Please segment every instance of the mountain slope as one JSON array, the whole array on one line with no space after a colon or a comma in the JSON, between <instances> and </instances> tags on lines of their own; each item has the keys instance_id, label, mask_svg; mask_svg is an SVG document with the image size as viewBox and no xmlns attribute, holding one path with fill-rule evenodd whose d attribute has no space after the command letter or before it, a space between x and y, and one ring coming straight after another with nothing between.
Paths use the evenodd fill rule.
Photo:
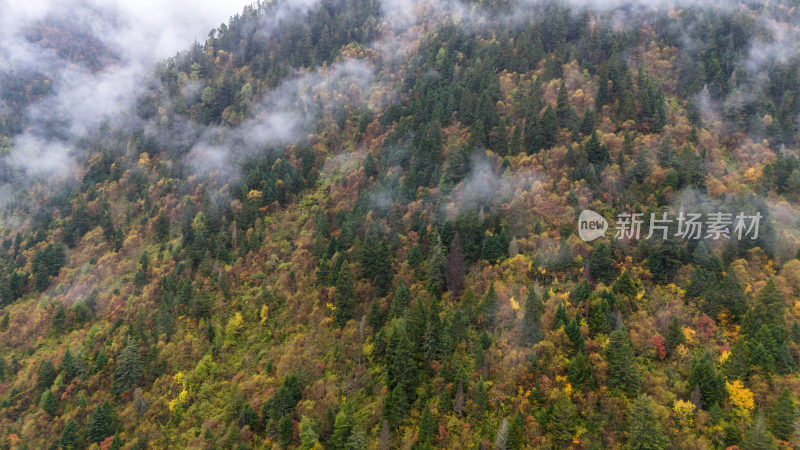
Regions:
<instances>
[{"instance_id":1,"label":"mountain slope","mask_svg":"<svg viewBox=\"0 0 800 450\"><path fill-rule=\"evenodd\" d=\"M159 64L139 92L134 106L68 144L76 169L65 181L36 179L18 165L19 130L3 127L5 179L20 187L4 207L0 288L0 443L7 448L166 448L445 448L790 447L799 443L795 429L800 331L797 202L800 189L797 128L800 62L791 52L798 21L791 3L667 7L623 2L584 9L579 3L337 1L255 4L210 33L207 40ZM668 239L617 239L621 213L643 213L645 231L653 218L682 212L761 215L758 238L692 239L670 227ZM578 215L588 208L612 222L606 236L588 243L579 237ZM2 111L5 124L23 110ZM16 80L2 91L20 93Z\"/></svg>"}]
</instances>

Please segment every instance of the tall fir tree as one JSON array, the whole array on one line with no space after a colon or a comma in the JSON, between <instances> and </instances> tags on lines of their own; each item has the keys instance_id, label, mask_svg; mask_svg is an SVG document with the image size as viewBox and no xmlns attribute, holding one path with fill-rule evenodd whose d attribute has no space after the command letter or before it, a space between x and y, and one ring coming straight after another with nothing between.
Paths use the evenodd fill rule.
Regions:
<instances>
[{"instance_id":1,"label":"tall fir tree","mask_svg":"<svg viewBox=\"0 0 800 450\"><path fill-rule=\"evenodd\" d=\"M648 396L643 394L636 398L631 406L628 416L628 448L634 449L649 450L666 449L671 447L670 442L664 427L660 422L654 410L652 399Z\"/></svg>"},{"instance_id":2,"label":"tall fir tree","mask_svg":"<svg viewBox=\"0 0 800 450\"><path fill-rule=\"evenodd\" d=\"M334 324L341 328L345 326L348 321L354 317L356 304L354 279L352 270L349 264L345 263L341 268L337 277L335 289L335 296L336 300L334 314Z\"/></svg>"},{"instance_id":3,"label":"tall fir tree","mask_svg":"<svg viewBox=\"0 0 800 450\"><path fill-rule=\"evenodd\" d=\"M798 416L796 406L791 394L788 388L784 387L778 397L768 416L769 427L776 437L784 441L789 441L795 431L795 422Z\"/></svg>"},{"instance_id":4,"label":"tall fir tree","mask_svg":"<svg viewBox=\"0 0 800 450\"><path fill-rule=\"evenodd\" d=\"M522 330L523 338L523 342L528 345L532 345L537 343L542 339L541 322L541 315L544 308L542 301L536 292L534 286L528 287L528 295L525 305Z\"/></svg>"},{"instance_id":5,"label":"tall fir tree","mask_svg":"<svg viewBox=\"0 0 800 450\"><path fill-rule=\"evenodd\" d=\"M640 374L635 362L633 348L627 331L624 328L611 333L609 342L605 352L605 356L608 363L608 370L607 383L610 389L619 389L630 395L634 394L638 389L640 381Z\"/></svg>"},{"instance_id":6,"label":"tall fir tree","mask_svg":"<svg viewBox=\"0 0 800 450\"><path fill-rule=\"evenodd\" d=\"M114 389L117 394L122 393L130 389L136 385L142 377L143 371L143 364L138 343L133 339L128 336L126 344L116 361L116 367L114 375Z\"/></svg>"}]
</instances>

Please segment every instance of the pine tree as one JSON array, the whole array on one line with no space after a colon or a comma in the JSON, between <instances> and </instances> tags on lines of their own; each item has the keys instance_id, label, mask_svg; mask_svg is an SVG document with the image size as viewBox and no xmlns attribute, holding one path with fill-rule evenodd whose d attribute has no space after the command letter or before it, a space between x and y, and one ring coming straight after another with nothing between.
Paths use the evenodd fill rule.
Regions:
<instances>
[{"instance_id":1,"label":"pine tree","mask_svg":"<svg viewBox=\"0 0 800 450\"><path fill-rule=\"evenodd\" d=\"M418 443L423 444L430 444L435 437L438 428L436 421L431 413L429 408L425 407L418 427Z\"/></svg>"},{"instance_id":2,"label":"pine tree","mask_svg":"<svg viewBox=\"0 0 800 450\"><path fill-rule=\"evenodd\" d=\"M636 295L636 284L631 277L627 270L624 270L620 275L614 283L613 290L615 294L622 295L627 295L628 297L632 297Z\"/></svg>"},{"instance_id":3,"label":"pine tree","mask_svg":"<svg viewBox=\"0 0 800 450\"><path fill-rule=\"evenodd\" d=\"M570 361L567 368L567 378L574 387L579 389L588 384L592 376L591 370L588 359L583 351L579 351Z\"/></svg>"},{"instance_id":4,"label":"pine tree","mask_svg":"<svg viewBox=\"0 0 800 450\"><path fill-rule=\"evenodd\" d=\"M388 341L386 352L386 374L387 386L390 392L399 386L405 393L403 399L407 402L413 401L414 392L416 388L417 372L417 365L414 355L414 346L407 333L401 321L391 323L390 327Z\"/></svg>"},{"instance_id":5,"label":"pine tree","mask_svg":"<svg viewBox=\"0 0 800 450\"><path fill-rule=\"evenodd\" d=\"M69 349L67 349L62 359L59 369L62 375L63 379L65 383L69 383L73 379L79 374L79 370L76 362Z\"/></svg>"},{"instance_id":6,"label":"pine tree","mask_svg":"<svg viewBox=\"0 0 800 450\"><path fill-rule=\"evenodd\" d=\"M562 81L557 95L556 104L556 115L559 121L561 127L567 127L569 122L571 110L568 93L565 83Z\"/></svg>"},{"instance_id":7,"label":"pine tree","mask_svg":"<svg viewBox=\"0 0 800 450\"><path fill-rule=\"evenodd\" d=\"M41 408L51 417L55 417L58 405L54 395L50 389L48 389L43 393L41 400Z\"/></svg>"},{"instance_id":8,"label":"pine tree","mask_svg":"<svg viewBox=\"0 0 800 450\"><path fill-rule=\"evenodd\" d=\"M447 260L445 254L445 248L441 241L440 234L433 232L431 238L428 257L426 263L426 268L428 280L428 285L432 292L437 293L442 292L445 287L445 272Z\"/></svg>"},{"instance_id":9,"label":"pine tree","mask_svg":"<svg viewBox=\"0 0 800 450\"><path fill-rule=\"evenodd\" d=\"M154 231L158 240L158 241L162 242L166 241L170 234L170 223L168 218L164 210L161 210L154 224Z\"/></svg>"},{"instance_id":10,"label":"pine tree","mask_svg":"<svg viewBox=\"0 0 800 450\"><path fill-rule=\"evenodd\" d=\"M674 316L668 327L667 332L666 340L667 354L671 355L678 346L684 343L685 338L683 332L679 319Z\"/></svg>"},{"instance_id":11,"label":"pine tree","mask_svg":"<svg viewBox=\"0 0 800 450\"><path fill-rule=\"evenodd\" d=\"M698 386L701 396L703 409L707 409L716 403L721 403L724 398L726 390L724 377L716 371L710 352L706 351L700 355L695 357L692 362L688 379L690 391Z\"/></svg>"},{"instance_id":12,"label":"pine tree","mask_svg":"<svg viewBox=\"0 0 800 450\"><path fill-rule=\"evenodd\" d=\"M597 93L595 99L595 107L599 110L601 110L603 106L609 103L610 99L609 79L607 67L603 67L600 71L598 77L598 86Z\"/></svg>"},{"instance_id":13,"label":"pine tree","mask_svg":"<svg viewBox=\"0 0 800 450\"><path fill-rule=\"evenodd\" d=\"M418 244L414 244L411 249L408 256L408 262L411 267L416 269L424 260L420 246Z\"/></svg>"},{"instance_id":14,"label":"pine tree","mask_svg":"<svg viewBox=\"0 0 800 450\"><path fill-rule=\"evenodd\" d=\"M706 314L713 318L718 317L718 309L727 309L736 321L743 316L747 309L746 298L744 290L740 283L734 270L728 270L719 284L715 295L706 298L706 301L713 305L710 309L704 304ZM718 305L713 302L719 301Z\"/></svg>"},{"instance_id":15,"label":"pine tree","mask_svg":"<svg viewBox=\"0 0 800 450\"><path fill-rule=\"evenodd\" d=\"M285 415L278 421L278 438L283 448L288 448L292 444L293 436L293 425L292 420L290 415Z\"/></svg>"},{"instance_id":16,"label":"pine tree","mask_svg":"<svg viewBox=\"0 0 800 450\"><path fill-rule=\"evenodd\" d=\"M611 333L609 342L605 352L605 356L608 363L608 372L607 383L610 389L620 389L629 395L635 393L638 388L640 380L639 372L634 361L634 355L632 346L629 335L625 329L621 329Z\"/></svg>"},{"instance_id":17,"label":"pine tree","mask_svg":"<svg viewBox=\"0 0 800 450\"><path fill-rule=\"evenodd\" d=\"M445 276L446 284L448 291L450 291L452 299L459 299L463 285L466 271L464 256L458 233L453 238L447 257Z\"/></svg>"},{"instance_id":18,"label":"pine tree","mask_svg":"<svg viewBox=\"0 0 800 450\"><path fill-rule=\"evenodd\" d=\"M364 161L364 167L365 173L367 177L371 177L375 176L379 173L378 170L377 163L371 152L368 152L366 157Z\"/></svg>"},{"instance_id":19,"label":"pine tree","mask_svg":"<svg viewBox=\"0 0 800 450\"><path fill-rule=\"evenodd\" d=\"M528 295L525 306L522 331L523 337L523 342L527 345L532 345L537 343L542 339L541 324L541 315L544 308L541 300L535 291L534 286L528 287Z\"/></svg>"},{"instance_id":20,"label":"pine tree","mask_svg":"<svg viewBox=\"0 0 800 450\"><path fill-rule=\"evenodd\" d=\"M600 333L609 334L612 330L610 318L611 316L611 309L607 300L603 298L598 305L592 312L589 318L588 323L590 331L596 334Z\"/></svg>"},{"instance_id":21,"label":"pine tree","mask_svg":"<svg viewBox=\"0 0 800 450\"><path fill-rule=\"evenodd\" d=\"M402 385L397 384L390 392L383 407L383 418L396 426L402 423L405 415L409 408L409 401L405 390ZM339 449L343 447L335 447ZM337 416L337 423L338 421L338 414Z\"/></svg>"},{"instance_id":22,"label":"pine tree","mask_svg":"<svg viewBox=\"0 0 800 450\"><path fill-rule=\"evenodd\" d=\"M576 317L575 320L569 320L566 325L564 330L567 336L572 343L576 351L581 352L584 348L584 339L581 332L579 323L578 322L580 317Z\"/></svg>"},{"instance_id":23,"label":"pine tree","mask_svg":"<svg viewBox=\"0 0 800 450\"><path fill-rule=\"evenodd\" d=\"M572 293L572 297L577 305L578 304L587 300L590 298L592 292L591 288L586 280L585 280L578 284Z\"/></svg>"},{"instance_id":24,"label":"pine tree","mask_svg":"<svg viewBox=\"0 0 800 450\"><path fill-rule=\"evenodd\" d=\"M783 323L784 300L782 295L775 284L774 279L770 278L761 290L753 308L753 313L754 319L759 321L762 324L775 325L779 325Z\"/></svg>"},{"instance_id":25,"label":"pine tree","mask_svg":"<svg viewBox=\"0 0 800 450\"><path fill-rule=\"evenodd\" d=\"M670 448L670 443L664 427L659 421L657 416L653 408L652 401L649 396L642 394L633 402L628 416L629 426L627 435L628 439L628 448L646 450L665 449Z\"/></svg>"},{"instance_id":26,"label":"pine tree","mask_svg":"<svg viewBox=\"0 0 800 450\"><path fill-rule=\"evenodd\" d=\"M371 304L369 312L366 320L375 333L376 332L381 329L385 321L386 317L385 312L381 309L380 304L378 300L373 300Z\"/></svg>"},{"instance_id":27,"label":"pine tree","mask_svg":"<svg viewBox=\"0 0 800 450\"><path fill-rule=\"evenodd\" d=\"M497 295L494 287L494 283L491 282L489 288L482 301L481 306L481 311L483 315L486 326L490 328L494 326L498 307Z\"/></svg>"},{"instance_id":28,"label":"pine tree","mask_svg":"<svg viewBox=\"0 0 800 450\"><path fill-rule=\"evenodd\" d=\"M393 318L398 317L403 315L409 303L410 293L404 282L400 280L395 291L390 308L389 316Z\"/></svg>"},{"instance_id":29,"label":"pine tree","mask_svg":"<svg viewBox=\"0 0 800 450\"><path fill-rule=\"evenodd\" d=\"M577 409L570 399L565 394L561 394L554 403L550 421L548 425L548 430L555 448L566 448L573 438L575 431L577 416Z\"/></svg>"},{"instance_id":30,"label":"pine tree","mask_svg":"<svg viewBox=\"0 0 800 450\"><path fill-rule=\"evenodd\" d=\"M488 405L488 399L489 401L488 393L483 382L482 381L478 381L473 392L473 401L475 405L477 416L478 418L482 418L485 411Z\"/></svg>"},{"instance_id":31,"label":"pine tree","mask_svg":"<svg viewBox=\"0 0 800 450\"><path fill-rule=\"evenodd\" d=\"M384 237L379 230L377 224L373 222L369 226L362 243L360 247L360 256L359 261L361 268L360 277L370 279L374 282L378 296L383 297L390 289L393 276L392 271L392 255L388 245Z\"/></svg>"},{"instance_id":32,"label":"pine tree","mask_svg":"<svg viewBox=\"0 0 800 450\"><path fill-rule=\"evenodd\" d=\"M49 388L53 383L57 376L57 372L52 362L48 360L44 360L40 365L37 371L37 389L42 390Z\"/></svg>"},{"instance_id":33,"label":"pine tree","mask_svg":"<svg viewBox=\"0 0 800 450\"><path fill-rule=\"evenodd\" d=\"M99 442L114 434L116 430L116 425L117 419L113 406L106 402L103 402L94 409L89 421L89 436L90 442Z\"/></svg>"},{"instance_id":34,"label":"pine tree","mask_svg":"<svg viewBox=\"0 0 800 450\"><path fill-rule=\"evenodd\" d=\"M770 430L781 440L788 441L792 435L795 429L795 421L797 417L797 412L795 404L791 394L788 388L784 387L778 397L776 402L771 411L768 418Z\"/></svg>"},{"instance_id":35,"label":"pine tree","mask_svg":"<svg viewBox=\"0 0 800 450\"><path fill-rule=\"evenodd\" d=\"M570 321L568 316L566 310L565 306L560 301L557 308L556 308L554 324L553 325L553 329L556 330L562 327L567 325Z\"/></svg>"},{"instance_id":36,"label":"pine tree","mask_svg":"<svg viewBox=\"0 0 800 450\"><path fill-rule=\"evenodd\" d=\"M335 296L336 300L334 314L334 324L340 328L344 327L349 320L353 318L356 305L354 280L352 270L349 264L345 263L339 272L336 283L335 292Z\"/></svg>"},{"instance_id":37,"label":"pine tree","mask_svg":"<svg viewBox=\"0 0 800 450\"><path fill-rule=\"evenodd\" d=\"M607 165L611 160L608 147L604 143L600 142L596 132L593 132L587 141L584 147L586 157L589 163L601 169Z\"/></svg>"},{"instance_id":38,"label":"pine tree","mask_svg":"<svg viewBox=\"0 0 800 450\"><path fill-rule=\"evenodd\" d=\"M517 450L523 448L525 444L524 431L524 421L519 414L515 414L511 421L506 441L506 449L511 450Z\"/></svg>"},{"instance_id":39,"label":"pine tree","mask_svg":"<svg viewBox=\"0 0 800 450\"><path fill-rule=\"evenodd\" d=\"M763 414L759 414L746 431L740 443L739 448L742 450L769 450L778 448L776 444L775 439L767 430Z\"/></svg>"},{"instance_id":40,"label":"pine tree","mask_svg":"<svg viewBox=\"0 0 800 450\"><path fill-rule=\"evenodd\" d=\"M59 447L66 450L79 448L79 429L77 424L74 420L70 419L66 422L61 437L59 441Z\"/></svg>"},{"instance_id":41,"label":"pine tree","mask_svg":"<svg viewBox=\"0 0 800 450\"><path fill-rule=\"evenodd\" d=\"M592 277L596 280L608 285L614 280L613 257L611 250L602 241L593 251L589 259L589 269Z\"/></svg>"},{"instance_id":42,"label":"pine tree","mask_svg":"<svg viewBox=\"0 0 800 450\"><path fill-rule=\"evenodd\" d=\"M118 358L114 376L114 386L115 392L119 394L124 392L135 386L141 378L143 373L143 364L138 343L129 337L125 347L120 354Z\"/></svg>"},{"instance_id":43,"label":"pine tree","mask_svg":"<svg viewBox=\"0 0 800 450\"><path fill-rule=\"evenodd\" d=\"M347 448L346 444L353 431L354 423L352 408L349 403L345 403L335 415L335 421L333 427L333 432L328 444L330 448Z\"/></svg>"},{"instance_id":44,"label":"pine tree","mask_svg":"<svg viewBox=\"0 0 800 450\"><path fill-rule=\"evenodd\" d=\"M538 153L539 150L551 148L556 145L557 141L559 126L558 119L555 111L549 105L542 114L538 129L539 133L535 140L534 153Z\"/></svg>"}]
</instances>

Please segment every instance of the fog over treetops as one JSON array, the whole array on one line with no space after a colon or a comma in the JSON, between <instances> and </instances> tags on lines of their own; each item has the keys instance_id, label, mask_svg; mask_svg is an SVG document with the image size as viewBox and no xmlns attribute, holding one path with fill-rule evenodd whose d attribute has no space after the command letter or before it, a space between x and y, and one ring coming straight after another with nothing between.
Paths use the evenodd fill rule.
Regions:
<instances>
[{"instance_id":1,"label":"fog over treetops","mask_svg":"<svg viewBox=\"0 0 800 450\"><path fill-rule=\"evenodd\" d=\"M800 158L800 12L795 1L479 0L279 0L257 3L0 0L0 448L274 448L329 449L718 448L762 449L800 447Z\"/></svg>"}]
</instances>

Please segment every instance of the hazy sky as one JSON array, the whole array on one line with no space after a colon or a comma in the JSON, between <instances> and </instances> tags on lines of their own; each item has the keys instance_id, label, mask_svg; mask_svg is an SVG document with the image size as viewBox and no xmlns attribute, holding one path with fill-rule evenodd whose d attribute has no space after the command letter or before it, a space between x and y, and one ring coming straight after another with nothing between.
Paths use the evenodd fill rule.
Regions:
<instances>
[{"instance_id":1,"label":"hazy sky","mask_svg":"<svg viewBox=\"0 0 800 450\"><path fill-rule=\"evenodd\" d=\"M92 27L93 34L108 44L125 49L128 56L151 61L170 56L189 45L195 40L204 41L209 30L241 11L248 1L178 0L163 1L155 0L24 0L0 0L0 33L3 38L3 45L14 41L13 35L32 24L45 19L58 18Z\"/></svg>"},{"instance_id":2,"label":"hazy sky","mask_svg":"<svg viewBox=\"0 0 800 450\"><path fill-rule=\"evenodd\" d=\"M209 31L243 10L246 1L181 0L175 1L140 0L0 0L0 74L33 72L45 73L52 83L52 94L28 106L24 112L28 129L14 139L13 162L28 173L49 177L69 174L73 163L71 142L104 119L123 111L131 111L137 89L152 71L153 64L189 47L195 41L204 42ZM33 42L25 37L34 29L68 29L70 34L48 31L48 38L59 41L57 49L70 48L69 36L81 34L103 45L115 58L98 69L79 60L73 61L60 57L51 45ZM50 137L53 117L63 123L59 138Z\"/></svg>"}]
</instances>

